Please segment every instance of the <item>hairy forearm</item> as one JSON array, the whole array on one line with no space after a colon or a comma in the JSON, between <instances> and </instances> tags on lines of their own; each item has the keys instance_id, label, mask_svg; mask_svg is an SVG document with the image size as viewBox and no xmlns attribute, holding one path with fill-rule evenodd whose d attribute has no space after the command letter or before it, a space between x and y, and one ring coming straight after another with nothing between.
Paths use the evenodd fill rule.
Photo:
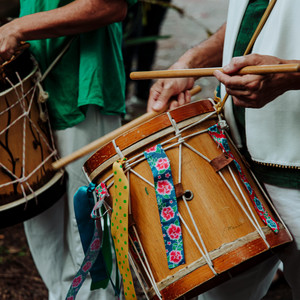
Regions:
<instances>
[{"instance_id":1,"label":"hairy forearm","mask_svg":"<svg viewBox=\"0 0 300 300\"><path fill-rule=\"evenodd\" d=\"M224 24L218 31L206 40L202 42L198 45L188 50L185 54L181 56L175 64L171 67L172 69L185 68L197 68L214 67L221 66L222 62L223 47L224 43L226 24Z\"/></svg>"},{"instance_id":2,"label":"hairy forearm","mask_svg":"<svg viewBox=\"0 0 300 300\"><path fill-rule=\"evenodd\" d=\"M26 16L16 19L9 24L8 30L14 31L16 36L19 41L23 41L40 39L51 38L68 35L72 35L93 30L115 22L121 21L125 17L127 10L127 5L125 0L75 0L69 4L59 8Z\"/></svg>"}]
</instances>

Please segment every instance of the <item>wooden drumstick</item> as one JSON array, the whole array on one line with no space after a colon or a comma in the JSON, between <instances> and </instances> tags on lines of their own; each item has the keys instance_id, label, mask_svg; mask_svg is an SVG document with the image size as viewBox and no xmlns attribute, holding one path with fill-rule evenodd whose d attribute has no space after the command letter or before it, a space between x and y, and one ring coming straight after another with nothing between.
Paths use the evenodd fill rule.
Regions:
<instances>
[{"instance_id":1,"label":"wooden drumstick","mask_svg":"<svg viewBox=\"0 0 300 300\"><path fill-rule=\"evenodd\" d=\"M130 78L134 80L152 79L167 78L197 77L213 76L214 71L218 70L223 72L223 70L220 66L216 68L206 68L184 69L161 70L153 71L146 71L134 72L130 73ZM237 74L241 75L248 74L260 74L275 73L296 72L300 72L300 64L281 64L277 65L266 65L248 66L241 69Z\"/></svg>"},{"instance_id":2,"label":"wooden drumstick","mask_svg":"<svg viewBox=\"0 0 300 300\"><path fill-rule=\"evenodd\" d=\"M163 112L157 112L153 111L144 114L128 123L122 126L102 137L89 144L67 156L64 157L56 161L52 164L53 170L57 170L74 161L96 150L102 146L130 129L134 128L134 127L139 125ZM191 95L195 95L201 91L201 86L196 86L190 90Z\"/></svg>"}]
</instances>

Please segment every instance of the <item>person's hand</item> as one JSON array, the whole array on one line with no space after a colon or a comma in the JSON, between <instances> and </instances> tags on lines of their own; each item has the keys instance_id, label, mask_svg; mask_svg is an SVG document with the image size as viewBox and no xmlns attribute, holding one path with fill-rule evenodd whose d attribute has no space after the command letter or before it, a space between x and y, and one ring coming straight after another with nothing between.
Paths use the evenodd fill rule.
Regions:
<instances>
[{"instance_id":1,"label":"person's hand","mask_svg":"<svg viewBox=\"0 0 300 300\"><path fill-rule=\"evenodd\" d=\"M151 87L148 100L147 111L158 111L156 112L163 111L173 109L180 106L190 102L191 100L191 95L189 91L193 86L195 80L192 78L173 78L171 79L160 79Z\"/></svg>"},{"instance_id":2,"label":"person's hand","mask_svg":"<svg viewBox=\"0 0 300 300\"><path fill-rule=\"evenodd\" d=\"M220 71L215 71L214 74L219 81L225 85L227 93L232 96L235 105L240 106L254 108L261 108L278 97L289 89L289 85L288 81L289 75L282 73L275 73L260 75L247 74L245 75L234 75L242 68L247 66L262 65L281 64L286 62L276 57L256 54L250 54L250 55L233 58L229 64L223 68L224 73Z\"/></svg>"},{"instance_id":3,"label":"person's hand","mask_svg":"<svg viewBox=\"0 0 300 300\"><path fill-rule=\"evenodd\" d=\"M16 26L14 21L12 21L0 27L0 63L3 63L4 61L8 61L14 54L21 41L19 39L17 26Z\"/></svg>"}]
</instances>

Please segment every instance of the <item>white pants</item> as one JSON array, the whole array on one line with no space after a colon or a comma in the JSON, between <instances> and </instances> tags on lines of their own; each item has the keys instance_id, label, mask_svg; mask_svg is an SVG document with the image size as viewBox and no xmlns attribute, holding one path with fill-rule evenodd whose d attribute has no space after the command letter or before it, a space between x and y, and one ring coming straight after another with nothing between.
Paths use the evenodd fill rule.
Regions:
<instances>
[{"instance_id":1,"label":"white pants","mask_svg":"<svg viewBox=\"0 0 300 300\"><path fill-rule=\"evenodd\" d=\"M300 190L294 189L282 188L266 184L265 186L279 214L293 235L294 241L286 247L276 257L275 255L262 263L238 276L207 292L199 296L197 300L259 300L263 298L267 292L280 262L279 258L282 262L284 275L289 284L292 289L294 300L300 300Z\"/></svg>"},{"instance_id":2,"label":"white pants","mask_svg":"<svg viewBox=\"0 0 300 300\"><path fill-rule=\"evenodd\" d=\"M55 205L43 213L32 219L24 223L25 231L32 256L38 270L49 291L49 300L61 300L65 298L72 281L80 266L83 260L84 256L73 208L73 196L79 187L88 184L87 180L82 170L83 164L91 154L90 154L66 166L68 177L67 191L63 198L58 201ZM61 157L68 155L88 144L107 133L115 129L121 125L121 121L119 116L113 116L101 115L97 106L90 106L88 110L86 120L79 124L71 128L64 130L59 130L54 133L56 140L56 145ZM91 280L88 277L79 291L77 298L81 300L109 300L115 298L113 289L110 284L106 290L90 291Z\"/></svg>"}]
</instances>

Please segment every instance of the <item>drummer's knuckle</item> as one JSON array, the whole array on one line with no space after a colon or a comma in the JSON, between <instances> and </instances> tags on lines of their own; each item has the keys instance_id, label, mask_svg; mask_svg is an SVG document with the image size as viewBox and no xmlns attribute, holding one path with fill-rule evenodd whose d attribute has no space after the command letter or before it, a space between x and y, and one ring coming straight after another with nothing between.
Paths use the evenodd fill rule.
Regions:
<instances>
[{"instance_id":1,"label":"drummer's knuckle","mask_svg":"<svg viewBox=\"0 0 300 300\"><path fill-rule=\"evenodd\" d=\"M247 88L252 91L255 91L259 89L259 85L260 86L258 81L253 81L247 84Z\"/></svg>"},{"instance_id":2,"label":"drummer's knuckle","mask_svg":"<svg viewBox=\"0 0 300 300\"><path fill-rule=\"evenodd\" d=\"M225 77L223 80L223 84L228 88L231 88L232 86L232 84L230 80L228 80L230 79Z\"/></svg>"},{"instance_id":3,"label":"drummer's knuckle","mask_svg":"<svg viewBox=\"0 0 300 300\"><path fill-rule=\"evenodd\" d=\"M175 85L173 81L167 81L164 85L164 89L169 91L174 89Z\"/></svg>"},{"instance_id":4,"label":"drummer's knuckle","mask_svg":"<svg viewBox=\"0 0 300 300\"><path fill-rule=\"evenodd\" d=\"M258 99L258 95L255 93L250 93L248 97L251 101L255 101L255 103Z\"/></svg>"},{"instance_id":5,"label":"drummer's knuckle","mask_svg":"<svg viewBox=\"0 0 300 300\"><path fill-rule=\"evenodd\" d=\"M255 60L259 58L259 54L255 53L252 53L251 55L251 59L252 58Z\"/></svg>"}]
</instances>

